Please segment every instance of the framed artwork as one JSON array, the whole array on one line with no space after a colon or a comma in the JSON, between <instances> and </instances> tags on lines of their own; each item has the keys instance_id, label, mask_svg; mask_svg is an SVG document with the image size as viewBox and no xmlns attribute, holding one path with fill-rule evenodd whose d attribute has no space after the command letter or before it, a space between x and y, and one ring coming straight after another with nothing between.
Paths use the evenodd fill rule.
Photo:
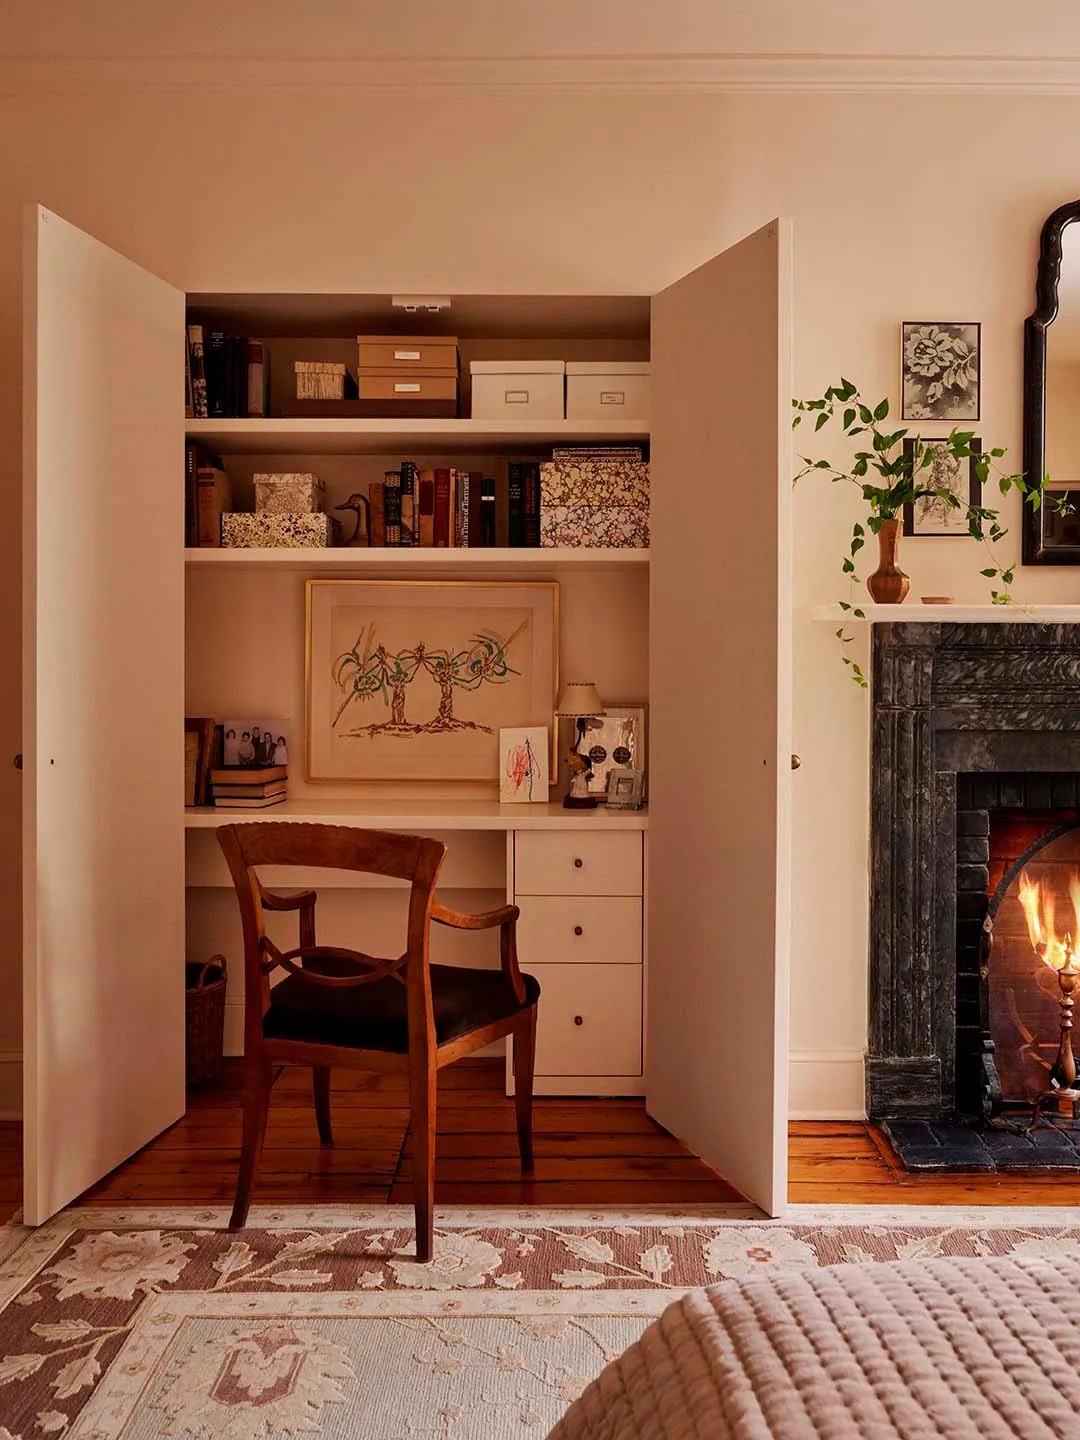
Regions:
<instances>
[{"instance_id":1,"label":"framed artwork","mask_svg":"<svg viewBox=\"0 0 1080 1440\"><path fill-rule=\"evenodd\" d=\"M207 804L208 777L211 765L215 725L213 718L186 717L184 724L185 790L184 801L186 807Z\"/></svg>"},{"instance_id":2,"label":"framed artwork","mask_svg":"<svg viewBox=\"0 0 1080 1440\"><path fill-rule=\"evenodd\" d=\"M606 793L609 774L613 769L631 767L645 770L645 706L605 706L605 714L588 718L581 746L581 752L589 757L591 767L589 785L590 792L602 796Z\"/></svg>"},{"instance_id":3,"label":"framed artwork","mask_svg":"<svg viewBox=\"0 0 1080 1440\"><path fill-rule=\"evenodd\" d=\"M554 582L483 582L308 580L307 585L307 776L311 781L456 780L500 782L499 730L505 728L542 727L551 736L557 690L558 584Z\"/></svg>"},{"instance_id":4,"label":"framed artwork","mask_svg":"<svg viewBox=\"0 0 1080 1440\"><path fill-rule=\"evenodd\" d=\"M902 322L902 419L910 420L977 421L980 417L980 324L976 322Z\"/></svg>"},{"instance_id":5,"label":"framed artwork","mask_svg":"<svg viewBox=\"0 0 1080 1440\"><path fill-rule=\"evenodd\" d=\"M904 455L910 462L913 458L916 444L922 444L930 453L930 461L919 469L918 476L919 485L951 493L956 499L960 508L951 504L944 496L924 497L904 507L903 533L908 536L970 537L970 532L966 517L968 505L981 505L982 485L976 473L976 458L962 459L951 455L947 440L922 437L919 441L913 438L904 440ZM981 451L980 442L976 439L970 443L975 451Z\"/></svg>"},{"instance_id":6,"label":"framed artwork","mask_svg":"<svg viewBox=\"0 0 1080 1440\"><path fill-rule=\"evenodd\" d=\"M636 768L614 769L609 772L605 801L606 807L610 809L641 809L643 804L644 771Z\"/></svg>"},{"instance_id":7,"label":"framed artwork","mask_svg":"<svg viewBox=\"0 0 1080 1440\"><path fill-rule=\"evenodd\" d=\"M551 733L546 727L500 728L499 735L500 802L504 803L533 802L546 802L549 798L549 758L551 750Z\"/></svg>"},{"instance_id":8,"label":"framed artwork","mask_svg":"<svg viewBox=\"0 0 1080 1440\"><path fill-rule=\"evenodd\" d=\"M229 768L256 769L271 766L286 766L289 762L289 724L283 719L250 718L226 719L222 725L222 765Z\"/></svg>"}]
</instances>

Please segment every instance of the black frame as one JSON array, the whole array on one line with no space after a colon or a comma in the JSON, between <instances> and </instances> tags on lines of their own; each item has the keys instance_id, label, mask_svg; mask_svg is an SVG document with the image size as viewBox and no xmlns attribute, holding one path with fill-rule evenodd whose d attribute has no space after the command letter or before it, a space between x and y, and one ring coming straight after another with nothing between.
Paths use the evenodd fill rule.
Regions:
<instances>
[{"instance_id":1,"label":"black frame","mask_svg":"<svg viewBox=\"0 0 1080 1440\"><path fill-rule=\"evenodd\" d=\"M1023 473L1028 486L1040 483L1045 474L1046 442L1046 331L1057 315L1063 232L1066 226L1080 219L1080 199L1058 207L1048 218L1042 228L1036 278L1036 302L1034 311L1026 318L1024 329L1023 447ZM1025 565L1051 564L1080 565L1080 544L1054 544L1046 534L1046 503L1035 509L1026 503L1023 508L1022 560Z\"/></svg>"},{"instance_id":2,"label":"black frame","mask_svg":"<svg viewBox=\"0 0 1080 1440\"><path fill-rule=\"evenodd\" d=\"M981 418L982 344L981 335L981 321L906 320L901 322L900 367L900 385L901 419L928 423L945 423L959 425L979 422ZM976 403L974 416L957 419L946 416L915 416L908 413L906 398L906 361L905 356L907 329L928 326L952 326L976 329Z\"/></svg>"},{"instance_id":3,"label":"black frame","mask_svg":"<svg viewBox=\"0 0 1080 1440\"><path fill-rule=\"evenodd\" d=\"M973 454L968 460L968 505L979 506L982 502L982 485L977 473L977 456L981 454L981 441L974 437L970 443ZM903 508L903 535L915 538L965 538L970 532L959 533L955 531L916 531L914 527L914 504L905 504ZM948 445L947 437L922 436L905 439L903 443L903 452L906 459L912 462L916 443L924 445Z\"/></svg>"}]
</instances>

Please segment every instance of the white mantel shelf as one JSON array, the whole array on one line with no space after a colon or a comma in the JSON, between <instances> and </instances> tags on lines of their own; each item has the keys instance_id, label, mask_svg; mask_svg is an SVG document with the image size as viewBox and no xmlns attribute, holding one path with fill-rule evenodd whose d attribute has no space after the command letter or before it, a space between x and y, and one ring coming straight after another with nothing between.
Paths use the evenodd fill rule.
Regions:
<instances>
[{"instance_id":1,"label":"white mantel shelf","mask_svg":"<svg viewBox=\"0 0 1080 1440\"><path fill-rule=\"evenodd\" d=\"M898 605L868 603L859 607L864 613L864 618L858 619L835 604L814 607L811 612L813 620L857 626L863 624L894 623L1005 623L1080 624L1080 605L1043 605L1014 603L1010 605L972 604L927 605L911 602Z\"/></svg>"},{"instance_id":2,"label":"white mantel shelf","mask_svg":"<svg viewBox=\"0 0 1080 1440\"><path fill-rule=\"evenodd\" d=\"M543 830L647 830L647 810L565 809L560 803L508 804L484 800L319 800L317 796L292 799L264 809L201 807L185 808L185 829L214 829L227 824L260 821L283 821L344 825L405 832Z\"/></svg>"}]
</instances>

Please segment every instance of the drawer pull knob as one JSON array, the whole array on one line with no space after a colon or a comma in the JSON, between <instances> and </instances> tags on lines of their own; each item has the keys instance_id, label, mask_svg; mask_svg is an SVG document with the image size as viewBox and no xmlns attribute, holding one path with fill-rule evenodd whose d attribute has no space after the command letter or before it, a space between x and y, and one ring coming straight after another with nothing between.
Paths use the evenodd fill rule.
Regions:
<instances>
[{"instance_id":1,"label":"drawer pull knob","mask_svg":"<svg viewBox=\"0 0 1080 1440\"><path fill-rule=\"evenodd\" d=\"M575 858L573 862L575 868L579 869L583 867L583 860L580 858Z\"/></svg>"},{"instance_id":2,"label":"drawer pull knob","mask_svg":"<svg viewBox=\"0 0 1080 1440\"><path fill-rule=\"evenodd\" d=\"M574 925L574 934L579 937L583 935L583 927L579 925Z\"/></svg>"},{"instance_id":3,"label":"drawer pull knob","mask_svg":"<svg viewBox=\"0 0 1080 1440\"><path fill-rule=\"evenodd\" d=\"M583 1026L583 1017L580 1015L574 1015L574 1022L575 1026Z\"/></svg>"}]
</instances>

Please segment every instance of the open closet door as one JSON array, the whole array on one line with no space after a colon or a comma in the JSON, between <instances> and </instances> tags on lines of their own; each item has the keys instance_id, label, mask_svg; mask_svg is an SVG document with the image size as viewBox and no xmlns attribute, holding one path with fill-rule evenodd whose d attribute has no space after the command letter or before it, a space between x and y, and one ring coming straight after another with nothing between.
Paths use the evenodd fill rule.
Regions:
<instances>
[{"instance_id":1,"label":"open closet door","mask_svg":"<svg viewBox=\"0 0 1080 1440\"><path fill-rule=\"evenodd\" d=\"M183 613L183 294L55 216L36 207L27 219L25 292L24 701L24 1024L25 1220L39 1224L179 1117L184 1108Z\"/></svg>"},{"instance_id":2,"label":"open closet door","mask_svg":"<svg viewBox=\"0 0 1080 1440\"><path fill-rule=\"evenodd\" d=\"M652 315L653 388L650 643L649 995L648 1111L763 1210L778 1215L786 1202L790 752L791 222L776 220L654 297Z\"/></svg>"}]
</instances>

